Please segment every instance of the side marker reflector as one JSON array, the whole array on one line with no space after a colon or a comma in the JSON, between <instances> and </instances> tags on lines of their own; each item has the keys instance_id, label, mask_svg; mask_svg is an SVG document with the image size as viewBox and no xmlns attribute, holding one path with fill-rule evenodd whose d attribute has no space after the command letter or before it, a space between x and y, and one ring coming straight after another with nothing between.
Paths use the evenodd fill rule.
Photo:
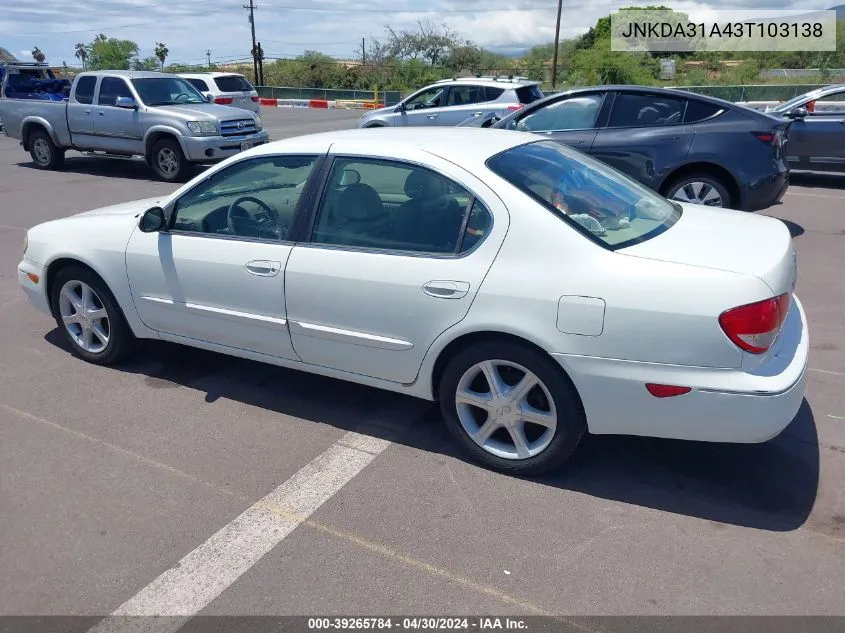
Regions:
<instances>
[{"instance_id":1,"label":"side marker reflector","mask_svg":"<svg viewBox=\"0 0 845 633\"><path fill-rule=\"evenodd\" d=\"M691 392L692 388L688 387L669 385L651 383L647 383L646 388L651 395L658 398L672 397L682 395Z\"/></svg>"}]
</instances>

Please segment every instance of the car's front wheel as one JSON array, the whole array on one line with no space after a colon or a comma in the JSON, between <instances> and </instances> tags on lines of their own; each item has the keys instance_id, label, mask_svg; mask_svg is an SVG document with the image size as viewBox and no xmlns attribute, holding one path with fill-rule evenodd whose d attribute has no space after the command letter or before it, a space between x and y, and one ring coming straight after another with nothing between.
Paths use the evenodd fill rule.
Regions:
<instances>
[{"instance_id":1,"label":"car's front wheel","mask_svg":"<svg viewBox=\"0 0 845 633\"><path fill-rule=\"evenodd\" d=\"M496 470L512 474L533 475L558 467L569 458L586 432L587 426L581 404L571 384L558 366L545 355L528 347L509 341L489 341L468 347L451 359L444 369L438 391L441 410L449 429L468 453L478 461Z\"/></svg>"},{"instance_id":2,"label":"car's front wheel","mask_svg":"<svg viewBox=\"0 0 845 633\"><path fill-rule=\"evenodd\" d=\"M67 266L58 272L52 284L51 300L57 324L69 344L73 354L94 364L107 365L117 362L127 354L134 341L134 337L113 295L103 280L90 269L80 266Z\"/></svg>"},{"instance_id":3,"label":"car's front wheel","mask_svg":"<svg viewBox=\"0 0 845 633\"><path fill-rule=\"evenodd\" d=\"M166 182L181 182L187 179L190 173L191 165L185 156L179 144L175 139L166 138L156 142L153 146L148 160L152 168L160 179Z\"/></svg>"},{"instance_id":4,"label":"car's front wheel","mask_svg":"<svg viewBox=\"0 0 845 633\"><path fill-rule=\"evenodd\" d=\"M678 179L671 183L667 190L666 197L676 201L723 208L731 208L732 200L727 187L718 179L708 174L694 174Z\"/></svg>"}]
</instances>

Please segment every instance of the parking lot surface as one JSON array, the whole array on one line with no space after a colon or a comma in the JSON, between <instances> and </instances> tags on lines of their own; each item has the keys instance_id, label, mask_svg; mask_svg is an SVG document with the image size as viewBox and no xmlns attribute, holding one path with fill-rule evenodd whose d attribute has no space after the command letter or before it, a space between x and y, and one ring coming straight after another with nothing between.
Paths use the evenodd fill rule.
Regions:
<instances>
[{"instance_id":1,"label":"parking lot surface","mask_svg":"<svg viewBox=\"0 0 845 633\"><path fill-rule=\"evenodd\" d=\"M519 615L714 614L845 614L845 281L845 176L795 175L782 204L763 212L787 221L799 252L799 293L808 314L812 347L806 400L798 416L781 436L761 445L714 445L629 437L586 437L566 471L536 480L515 479L478 468L458 455L433 405L337 381L163 343L146 342L131 361L107 369L72 359L53 321L30 308L15 279L25 228L100 206L168 193L176 186L156 182L142 162L101 160L69 155L63 172L37 171L16 141L0 137L0 615L106 615L115 612L240 615L509 614ZM266 109L263 118L272 138L354 126L360 111Z\"/></svg>"}]
</instances>

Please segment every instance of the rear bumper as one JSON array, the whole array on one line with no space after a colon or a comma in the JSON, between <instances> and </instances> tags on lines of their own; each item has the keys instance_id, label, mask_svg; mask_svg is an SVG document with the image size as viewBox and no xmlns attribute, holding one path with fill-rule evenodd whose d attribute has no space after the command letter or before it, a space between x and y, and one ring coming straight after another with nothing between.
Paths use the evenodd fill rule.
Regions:
<instances>
[{"instance_id":1,"label":"rear bumper","mask_svg":"<svg viewBox=\"0 0 845 633\"><path fill-rule=\"evenodd\" d=\"M800 301L795 297L788 317L774 351L763 364L753 369L719 369L645 363L557 354L553 355L570 375L581 397L591 433L638 435L690 440L737 443L763 442L779 434L795 417L803 401L809 342L806 318ZM645 388L646 382L692 387L692 392L680 396L665 398L652 397Z\"/></svg>"},{"instance_id":2,"label":"rear bumper","mask_svg":"<svg viewBox=\"0 0 845 633\"><path fill-rule=\"evenodd\" d=\"M234 137L215 136L211 137L182 137L182 144L187 160L194 162L210 162L222 160L242 152L241 143L249 143L254 146L269 142L269 134L265 129L254 134Z\"/></svg>"},{"instance_id":3,"label":"rear bumper","mask_svg":"<svg viewBox=\"0 0 845 633\"><path fill-rule=\"evenodd\" d=\"M789 181L789 170L785 167L776 173L750 182L745 193L745 200L744 209L750 211L756 211L768 208L780 202L788 187Z\"/></svg>"}]
</instances>

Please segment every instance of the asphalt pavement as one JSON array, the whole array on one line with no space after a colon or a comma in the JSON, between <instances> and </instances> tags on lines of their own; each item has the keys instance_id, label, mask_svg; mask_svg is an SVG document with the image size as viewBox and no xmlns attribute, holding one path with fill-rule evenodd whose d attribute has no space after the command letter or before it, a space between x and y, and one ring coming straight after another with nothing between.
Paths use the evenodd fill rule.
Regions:
<instances>
[{"instance_id":1,"label":"asphalt pavement","mask_svg":"<svg viewBox=\"0 0 845 633\"><path fill-rule=\"evenodd\" d=\"M350 384L169 344L146 342L134 358L112 369L92 366L71 357L53 321L30 308L15 279L25 229L43 221L110 204L167 193L176 187L156 182L142 162L69 157L63 172L39 172L16 142L0 136L0 584L0 615L99 615L152 612L207 615L542 614L562 615L845 614L845 282L845 176L795 174L782 204L763 212L787 221L800 254L798 291L808 314L812 346L806 400L797 418L780 437L760 445L718 445L629 437L587 437L566 471L537 480L520 479L492 473L462 459L431 404ZM263 118L273 138L353 126L360 111L267 109Z\"/></svg>"}]
</instances>

